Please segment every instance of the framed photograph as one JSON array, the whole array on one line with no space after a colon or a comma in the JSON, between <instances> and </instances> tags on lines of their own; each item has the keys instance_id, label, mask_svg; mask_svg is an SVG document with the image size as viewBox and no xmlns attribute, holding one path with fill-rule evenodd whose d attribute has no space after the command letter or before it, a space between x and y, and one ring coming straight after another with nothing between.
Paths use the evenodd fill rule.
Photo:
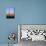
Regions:
<instances>
[{"instance_id":1,"label":"framed photograph","mask_svg":"<svg viewBox=\"0 0 46 46\"><path fill-rule=\"evenodd\" d=\"M7 8L6 11L6 18L10 19L11 18L15 18L15 8Z\"/></svg>"}]
</instances>

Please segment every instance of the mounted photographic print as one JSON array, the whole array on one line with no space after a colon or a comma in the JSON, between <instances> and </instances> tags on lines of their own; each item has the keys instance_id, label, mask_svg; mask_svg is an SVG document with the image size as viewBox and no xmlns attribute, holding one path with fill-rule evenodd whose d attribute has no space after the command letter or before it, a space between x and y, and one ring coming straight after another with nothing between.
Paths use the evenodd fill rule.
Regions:
<instances>
[{"instance_id":1,"label":"mounted photographic print","mask_svg":"<svg viewBox=\"0 0 46 46\"><path fill-rule=\"evenodd\" d=\"M7 8L6 11L6 18L10 19L11 17L12 19L15 18L15 8Z\"/></svg>"}]
</instances>

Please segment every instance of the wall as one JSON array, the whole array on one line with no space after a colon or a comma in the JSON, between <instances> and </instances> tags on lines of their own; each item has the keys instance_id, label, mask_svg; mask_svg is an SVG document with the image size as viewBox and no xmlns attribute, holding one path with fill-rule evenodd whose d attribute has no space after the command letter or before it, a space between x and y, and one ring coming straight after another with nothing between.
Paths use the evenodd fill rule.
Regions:
<instances>
[{"instance_id":1,"label":"wall","mask_svg":"<svg viewBox=\"0 0 46 46\"><path fill-rule=\"evenodd\" d=\"M10 31L11 33L11 31L14 32L12 31L16 32L16 35L18 31L17 28L17 24L46 24L46 0L1 0L0 3L0 44L3 43L8 43L8 41L7 37ZM6 19L6 16L5 11L7 7L11 7L15 8L15 13L16 15L15 19ZM16 41L17 43L17 40Z\"/></svg>"},{"instance_id":2,"label":"wall","mask_svg":"<svg viewBox=\"0 0 46 46\"><path fill-rule=\"evenodd\" d=\"M18 21L19 25L20 23L23 24L46 24L46 0L24 0L22 1L23 0L15 2L17 3L16 8L16 14L20 17L19 18L20 21ZM17 14L17 13L18 13L19 14Z\"/></svg>"},{"instance_id":3,"label":"wall","mask_svg":"<svg viewBox=\"0 0 46 46\"><path fill-rule=\"evenodd\" d=\"M15 1L11 0L13 1L9 0L11 1L7 0L4 0L0 1L0 44L7 44L9 42L8 38L8 34L11 32L16 32L16 36L18 31L17 30L17 17L14 19L7 19L6 16L6 10L5 12L6 8L11 7L15 8L16 11L16 6L15 5L16 3L15 2L17 1L13 0ZM18 43L17 38L15 42L17 43L17 41ZM17 16L17 15L16 14L16 16Z\"/></svg>"}]
</instances>

